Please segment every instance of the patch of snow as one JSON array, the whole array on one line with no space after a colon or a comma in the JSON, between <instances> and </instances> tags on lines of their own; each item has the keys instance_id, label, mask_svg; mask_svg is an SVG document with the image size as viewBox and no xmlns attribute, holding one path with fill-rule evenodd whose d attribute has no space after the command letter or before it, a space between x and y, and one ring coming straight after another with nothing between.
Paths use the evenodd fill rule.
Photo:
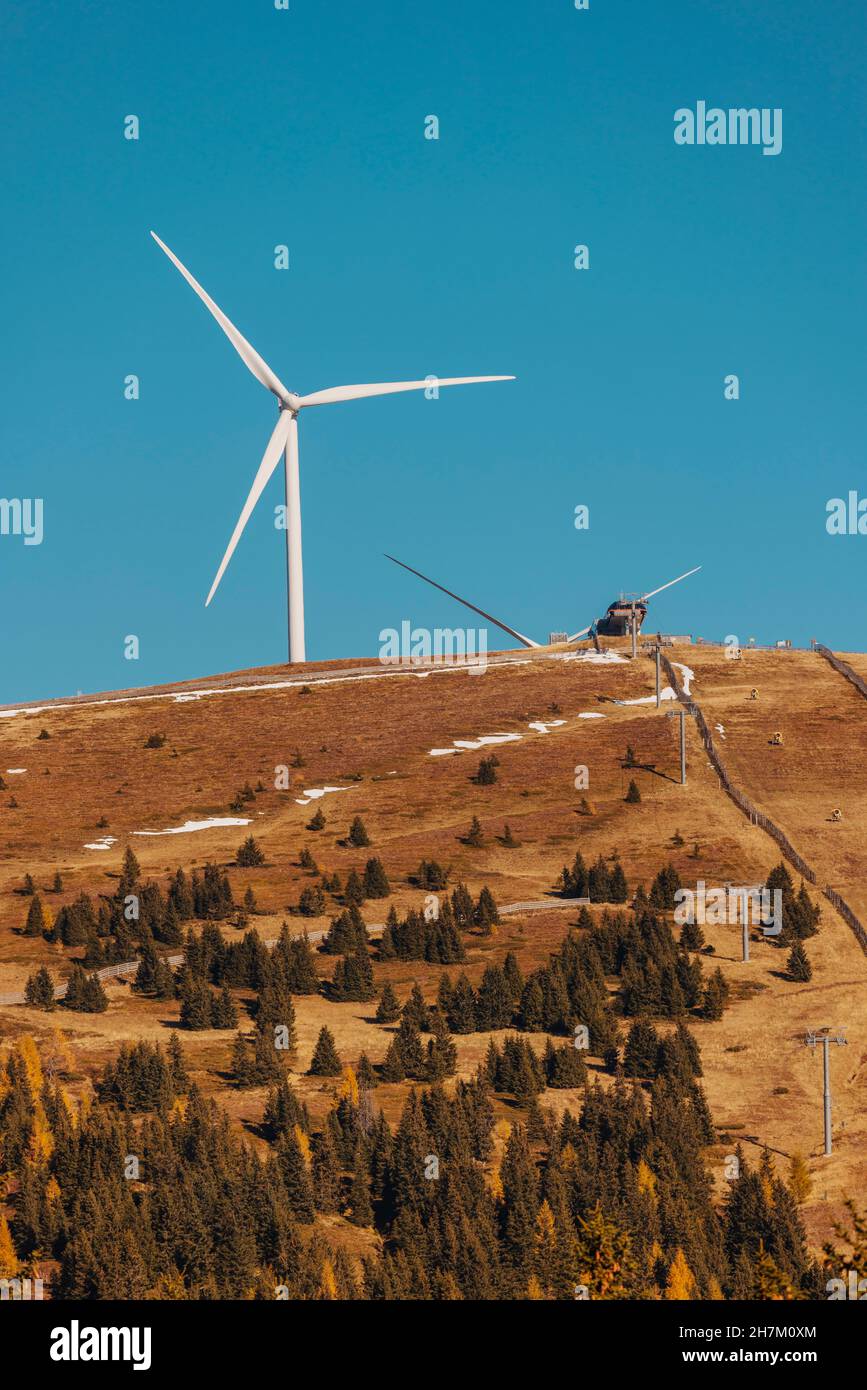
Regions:
<instances>
[{"instance_id":1,"label":"patch of snow","mask_svg":"<svg viewBox=\"0 0 867 1390\"><path fill-rule=\"evenodd\" d=\"M615 701L616 704L632 706L637 705L652 704L656 704L656 695L636 698L628 700ZM660 697L661 701L672 700L677 698L676 693L669 685L660 691Z\"/></svg>"},{"instance_id":2,"label":"patch of snow","mask_svg":"<svg viewBox=\"0 0 867 1390\"><path fill-rule=\"evenodd\" d=\"M514 733L498 733L493 735L480 736L474 740L465 740L457 739L453 740L453 747L446 749L441 748L429 750L429 756L444 756L469 750L473 751L490 744L499 744L521 740L522 736Z\"/></svg>"},{"instance_id":3,"label":"patch of snow","mask_svg":"<svg viewBox=\"0 0 867 1390\"><path fill-rule=\"evenodd\" d=\"M566 721L559 719L546 722L544 721L536 721L529 723L528 727L543 734L547 734L552 728L564 725Z\"/></svg>"},{"instance_id":4,"label":"patch of snow","mask_svg":"<svg viewBox=\"0 0 867 1390\"><path fill-rule=\"evenodd\" d=\"M303 798L307 799L296 798L296 803L303 806L310 804L314 800L319 799L327 793L339 792L348 790L350 788L327 786L322 788L304 789Z\"/></svg>"},{"instance_id":5,"label":"patch of snow","mask_svg":"<svg viewBox=\"0 0 867 1390\"><path fill-rule=\"evenodd\" d=\"M85 844L84 848L90 850L97 851L110 849L113 844L116 843L116 837L106 836L99 841L93 843Z\"/></svg>"},{"instance_id":6,"label":"patch of snow","mask_svg":"<svg viewBox=\"0 0 867 1390\"><path fill-rule=\"evenodd\" d=\"M594 711L592 712L583 712L578 715L578 718L583 719L602 719L606 717L605 715L599 712Z\"/></svg>"},{"instance_id":7,"label":"patch of snow","mask_svg":"<svg viewBox=\"0 0 867 1390\"><path fill-rule=\"evenodd\" d=\"M9 775L17 775L25 773L27 769L25 768L7 768L5 772Z\"/></svg>"},{"instance_id":8,"label":"patch of snow","mask_svg":"<svg viewBox=\"0 0 867 1390\"><path fill-rule=\"evenodd\" d=\"M723 724L718 724L714 727L720 734L722 740L725 741L725 730Z\"/></svg>"},{"instance_id":9,"label":"patch of snow","mask_svg":"<svg viewBox=\"0 0 867 1390\"><path fill-rule=\"evenodd\" d=\"M591 664L617 664L624 663L627 659L616 652L609 650L598 652L594 650L571 653L552 654L552 659L573 662L581 662Z\"/></svg>"},{"instance_id":10,"label":"patch of snow","mask_svg":"<svg viewBox=\"0 0 867 1390\"><path fill-rule=\"evenodd\" d=\"M218 817L199 821L186 821L182 826L158 830L144 830L132 832L135 836L157 836L196 832L221 827L238 827L250 824L250 818L226 817Z\"/></svg>"},{"instance_id":11,"label":"patch of snow","mask_svg":"<svg viewBox=\"0 0 867 1390\"><path fill-rule=\"evenodd\" d=\"M522 736L514 733L496 734L480 736L475 740L453 740L457 749L476 750L486 745L499 744L520 740Z\"/></svg>"},{"instance_id":12,"label":"patch of snow","mask_svg":"<svg viewBox=\"0 0 867 1390\"><path fill-rule=\"evenodd\" d=\"M672 662L673 666L680 671L682 675L684 692L689 696L691 693L691 682L695 677L694 671L688 667L680 663Z\"/></svg>"}]
</instances>

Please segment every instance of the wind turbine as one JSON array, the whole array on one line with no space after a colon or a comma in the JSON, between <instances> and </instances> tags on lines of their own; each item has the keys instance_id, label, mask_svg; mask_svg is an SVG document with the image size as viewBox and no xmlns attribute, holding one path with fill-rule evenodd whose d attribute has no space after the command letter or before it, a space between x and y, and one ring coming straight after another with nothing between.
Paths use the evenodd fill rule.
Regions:
<instances>
[{"instance_id":1,"label":"wind turbine","mask_svg":"<svg viewBox=\"0 0 867 1390\"><path fill-rule=\"evenodd\" d=\"M646 616L647 600L698 571L699 566L655 589L647 592L634 599L614 601L608 608L606 618L594 620L591 624L566 638L569 643L575 643L588 634L599 630L605 635L624 635L631 624L634 635ZM388 559L478 614L517 640L526 648L540 648L543 644L527 636L419 571L390 555L385 555Z\"/></svg>"},{"instance_id":2,"label":"wind turbine","mask_svg":"<svg viewBox=\"0 0 867 1390\"><path fill-rule=\"evenodd\" d=\"M516 379L512 376L484 376L460 378L430 378L419 381L348 385L330 388L304 396L288 390L276 375L165 243L151 230L151 235L210 311L252 374L277 398L279 416L205 602L206 608L214 596L251 514L284 453L285 457L285 479L289 654L289 662L305 662L305 648L300 483L297 421L299 413L303 408L415 390Z\"/></svg>"}]
</instances>

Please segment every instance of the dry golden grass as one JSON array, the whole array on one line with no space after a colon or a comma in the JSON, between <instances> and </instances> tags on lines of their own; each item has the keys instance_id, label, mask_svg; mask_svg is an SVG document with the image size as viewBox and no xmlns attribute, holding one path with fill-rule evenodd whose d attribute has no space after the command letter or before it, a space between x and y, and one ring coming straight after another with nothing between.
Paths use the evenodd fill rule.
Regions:
<instances>
[{"instance_id":1,"label":"dry golden grass","mask_svg":"<svg viewBox=\"0 0 867 1390\"><path fill-rule=\"evenodd\" d=\"M24 767L27 773L6 777L0 847L0 994L19 989L36 964L46 961L58 974L69 952L18 935L29 901L16 893L27 870L42 891L61 870L64 893L42 897L52 910L81 891L113 893L124 846L131 843L147 877L164 878L179 865L231 864L238 844L252 830L267 852L266 868L229 871L237 899L251 884L263 914L253 921L264 937L274 936L307 879L296 863L300 848L309 845L321 869L345 875L374 853L384 860L400 910L422 900L408 879L422 858L437 858L476 892L487 882L499 903L541 899L578 848L588 861L617 850L633 887L671 858L685 884L759 881L780 858L778 849L722 792L690 720L688 787L679 787L676 724L650 705L618 706L609 701L652 694L654 672L649 660L606 666L528 658L520 664L492 665L484 676L441 673L280 689L212 695L180 703L171 698L53 708L0 720L0 769ZM810 1155L816 1188L804 1212L814 1241L826 1238L844 1195L865 1190L867 962L847 925L824 902L821 934L808 943L814 979L804 986L784 979L785 955L768 942L755 942L749 965L741 963L739 927L705 928L736 997L721 1023L691 1022L703 1049L706 1090L724 1138L713 1156L722 1189L721 1159L740 1138L750 1151L767 1144L785 1162L795 1150ZM867 891L858 879L865 834L867 702L816 654L748 651L741 662L728 662L718 647L675 651L696 673L694 692L711 723L725 725L720 751L734 778L784 828L807 859L867 917ZM93 1075L124 1038L166 1039L178 1007L141 1000L124 984L111 984L109 1011L100 1016L37 1013L19 1006L0 1009L0 1037L61 1027L70 1038L82 1073ZM374 1006L297 999L299 1050L294 1081L316 1116L329 1106L334 1085L303 1076L320 1026L329 1023L345 1062L382 1059L390 1034L372 1021ZM469 975L478 977L487 959L514 948L525 972L548 957L573 919L569 911L508 917L492 941L470 940ZM261 1117L264 1092L235 1092L224 1078L232 1034L182 1034L196 1077L244 1127ZM801 1040L807 1026L848 1024L851 1045L832 1056L836 1153L822 1159L820 1065ZM265 788L250 805L251 826L148 839L132 833L228 814L236 789L261 782ZM433 759L428 750L485 734L515 732L522 740L498 747L499 781L481 788L470 779L486 749ZM377 984L389 977L403 999L416 979L433 999L440 971L417 962L376 966ZM488 1035L458 1038L460 1074L469 1075L485 1053ZM374 845L368 851L339 845L355 813L363 816ZM578 764L589 768L592 816L581 816L573 778ZM375 1098L394 1121L407 1087L383 1086ZM286 679L286 667L225 678L228 686ZM305 766L291 769L292 791L274 790L275 767L291 764L299 749ZM481 820L487 844L475 850L460 842L474 813ZM345 786L308 808L296 804L303 787ZM578 1105L576 1093L546 1092L546 1106ZM304 829L319 804L328 822L319 834ZM117 837L110 852L84 850L104 833ZM388 903L370 903L364 912L369 922L382 922ZM642 791L640 806L622 801L633 775ZM521 845L508 850L497 841L506 821ZM545 734L527 728L539 719L567 721ZM631 772L621 766L628 743L642 766ZM166 735L164 748L144 749L152 732ZM846 817L840 825L826 819L838 804ZM768 743L777 728L785 736L782 748ZM589 710L606 718L579 720Z\"/></svg>"}]
</instances>

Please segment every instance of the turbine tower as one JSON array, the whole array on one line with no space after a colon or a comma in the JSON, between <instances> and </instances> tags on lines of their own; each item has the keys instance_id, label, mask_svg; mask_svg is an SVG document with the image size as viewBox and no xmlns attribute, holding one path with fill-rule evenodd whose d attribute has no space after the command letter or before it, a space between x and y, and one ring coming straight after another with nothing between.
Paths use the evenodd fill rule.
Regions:
<instances>
[{"instance_id":1,"label":"turbine tower","mask_svg":"<svg viewBox=\"0 0 867 1390\"><path fill-rule=\"evenodd\" d=\"M277 399L279 415L247 497L205 602L206 608L214 596L251 514L279 462L281 455L285 455L285 476L289 662L305 662L305 644L300 484L297 418L300 411L308 407L427 388L508 380L514 380L514 376L484 376L460 378L430 378L419 381L350 385L330 388L304 396L288 390L270 368L163 241L151 230L151 235L210 311L250 371Z\"/></svg>"}]
</instances>

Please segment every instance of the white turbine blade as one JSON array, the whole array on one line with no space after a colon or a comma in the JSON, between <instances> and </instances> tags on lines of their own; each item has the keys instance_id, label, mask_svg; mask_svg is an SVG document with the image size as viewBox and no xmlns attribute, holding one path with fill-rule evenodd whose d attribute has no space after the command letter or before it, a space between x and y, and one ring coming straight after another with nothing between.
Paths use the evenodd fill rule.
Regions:
<instances>
[{"instance_id":1,"label":"white turbine blade","mask_svg":"<svg viewBox=\"0 0 867 1390\"><path fill-rule=\"evenodd\" d=\"M281 411L278 421L270 438L252 486L230 540L206 600L205 607L209 605L230 561L242 533L257 502L276 467L286 444L292 418L290 411Z\"/></svg>"},{"instance_id":2,"label":"white turbine blade","mask_svg":"<svg viewBox=\"0 0 867 1390\"><path fill-rule=\"evenodd\" d=\"M592 624L577 632L568 637L568 642L573 642L579 640L590 632Z\"/></svg>"},{"instance_id":3,"label":"white turbine blade","mask_svg":"<svg viewBox=\"0 0 867 1390\"><path fill-rule=\"evenodd\" d=\"M642 595L639 601L643 601L648 599L686 578L700 570L701 565L670 581L656 589Z\"/></svg>"},{"instance_id":4,"label":"white turbine blade","mask_svg":"<svg viewBox=\"0 0 867 1390\"><path fill-rule=\"evenodd\" d=\"M526 648L538 648L540 644L522 634L495 617L411 567L391 556L386 555L390 560L475 612L523 644Z\"/></svg>"},{"instance_id":5,"label":"white turbine blade","mask_svg":"<svg viewBox=\"0 0 867 1390\"><path fill-rule=\"evenodd\" d=\"M291 395L262 358L232 323L175 255L152 230L151 235L164 252L184 277L209 310L223 330L250 371L262 384L284 402L288 402Z\"/></svg>"},{"instance_id":6,"label":"white turbine blade","mask_svg":"<svg viewBox=\"0 0 867 1390\"><path fill-rule=\"evenodd\" d=\"M485 376L461 378L438 378L433 376L426 380L407 382L350 385L330 388L301 397L299 408L340 402L363 398L424 389L510 380L514 380L514 376Z\"/></svg>"}]
</instances>

